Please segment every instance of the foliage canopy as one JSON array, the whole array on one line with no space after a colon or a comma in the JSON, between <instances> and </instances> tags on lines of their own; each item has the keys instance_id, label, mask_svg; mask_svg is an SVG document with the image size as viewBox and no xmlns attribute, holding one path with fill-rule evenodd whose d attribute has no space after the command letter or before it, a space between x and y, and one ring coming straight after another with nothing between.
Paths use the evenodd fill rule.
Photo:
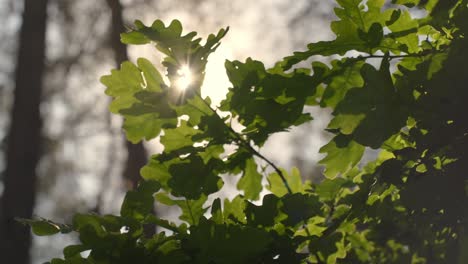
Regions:
<instances>
[{"instance_id":1,"label":"foliage canopy","mask_svg":"<svg viewBox=\"0 0 468 264\"><path fill-rule=\"evenodd\" d=\"M136 189L127 193L119 215L76 214L71 225L58 224L45 219L25 220L37 235L74 232L79 234L80 244L64 247L64 259L53 259L51 263L393 263L468 263L467 209L468 123L466 117L468 93L468 0L441 1L394 0L390 8L383 0L337 0L336 20L330 24L336 39L308 44L306 51L296 52L267 69L262 62L250 58L245 61L226 61L225 68L232 86L219 107L213 107L209 98L202 98L200 91L208 56L215 51L228 29L222 29L203 43L194 31L183 36L181 23L175 20L167 26L157 19L150 27L136 20L134 30L121 35L125 44L152 44L166 56L162 64L167 69L166 80L148 59L140 58L136 64L127 62L101 79L113 100L109 110L124 117L124 129L129 140L136 142L159 137L165 151L155 156L140 170L144 180ZM325 168L325 179L319 183L304 182L298 169L280 169L258 150L272 134L311 122L312 116L303 110L305 106L332 108L333 118L325 129L335 136L319 151L327 155L320 162ZM220 191L224 182L219 175L237 175L239 194L233 199L207 201L209 196ZM152 215L154 199L161 204L180 207L182 224L176 224ZM196 78L184 93L174 87L183 65L188 65ZM361 160L366 148L379 149L378 158L364 165ZM154 224L167 230L150 237L144 235L143 226ZM417 19L412 17L410 8L424 9L427 15ZM321 62L316 55L329 58L330 63ZM236 147L229 154L225 150L227 145ZM237 121L243 128L237 129L230 125ZM265 187L270 193L260 196Z\"/></svg>"}]
</instances>

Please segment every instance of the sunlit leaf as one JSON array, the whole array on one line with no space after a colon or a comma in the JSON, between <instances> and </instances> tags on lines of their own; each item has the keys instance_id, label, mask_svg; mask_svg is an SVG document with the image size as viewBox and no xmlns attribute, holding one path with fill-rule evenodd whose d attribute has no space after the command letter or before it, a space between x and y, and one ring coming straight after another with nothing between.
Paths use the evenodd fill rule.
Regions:
<instances>
[{"instance_id":1,"label":"sunlit leaf","mask_svg":"<svg viewBox=\"0 0 468 264\"><path fill-rule=\"evenodd\" d=\"M260 193L263 188L262 184L262 180L263 176L258 172L256 163L254 159L249 159L246 163L243 175L242 176L237 185L237 188L244 191L244 194L247 199L256 200L259 198Z\"/></svg>"},{"instance_id":2,"label":"sunlit leaf","mask_svg":"<svg viewBox=\"0 0 468 264\"><path fill-rule=\"evenodd\" d=\"M353 141L351 137L344 135L340 134L327 144L320 149L320 153L327 153L326 157L319 161L319 163L325 165L324 175L329 178L334 178L338 175L343 175L357 165L361 159L364 153L365 147Z\"/></svg>"}]
</instances>

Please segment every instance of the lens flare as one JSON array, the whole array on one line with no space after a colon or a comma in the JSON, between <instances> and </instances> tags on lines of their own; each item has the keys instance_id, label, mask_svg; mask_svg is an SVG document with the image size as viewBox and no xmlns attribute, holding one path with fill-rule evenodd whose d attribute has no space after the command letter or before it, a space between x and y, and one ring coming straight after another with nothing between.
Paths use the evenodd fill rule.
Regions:
<instances>
[{"instance_id":1,"label":"lens flare","mask_svg":"<svg viewBox=\"0 0 468 264\"><path fill-rule=\"evenodd\" d=\"M182 91L186 90L192 83L193 81L192 73L190 69L187 65L183 65L177 72L177 73L179 76L177 80L176 81L176 88Z\"/></svg>"}]
</instances>

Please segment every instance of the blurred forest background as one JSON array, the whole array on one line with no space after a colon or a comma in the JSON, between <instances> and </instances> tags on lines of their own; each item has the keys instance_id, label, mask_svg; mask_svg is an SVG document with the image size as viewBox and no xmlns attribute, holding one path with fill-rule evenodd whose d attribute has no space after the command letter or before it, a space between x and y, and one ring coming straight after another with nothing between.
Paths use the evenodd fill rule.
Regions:
<instances>
[{"instance_id":1,"label":"blurred forest background","mask_svg":"<svg viewBox=\"0 0 468 264\"><path fill-rule=\"evenodd\" d=\"M297 50L302 50L308 42L331 39L331 33L328 26L333 17L333 2L320 0L300 0L292 2L285 0L232 1L220 0L80 0L0 0L0 134L0 254L7 263L41 263L61 254L60 249L74 242L60 235L45 238L31 237L29 229L14 222L14 217L30 218L34 216L41 216L61 222L69 222L73 212L117 213L126 190L133 188L139 179L139 168L144 165L149 155L162 150L157 141L134 145L125 141L119 118L110 114L107 109L110 99L104 95L104 88L98 79L125 60L135 61L137 57L144 56L157 65L161 59L151 46L126 47L119 42L119 35L137 18L148 24L158 18L168 23L173 19L180 19L186 31L197 31L202 37L223 27L230 26L230 31L219 49L210 59L202 92L212 98L215 103L221 101L229 85L224 73L224 59L244 60L247 56L264 61L267 66ZM272 137L261 151L281 166L288 168L296 165L307 178L320 177L321 169L314 165L319 158L318 150L327 136L319 129L326 125L328 113L315 113L315 122L285 135L280 133ZM170 218L172 213L168 208L156 207L155 212Z\"/></svg>"}]
</instances>

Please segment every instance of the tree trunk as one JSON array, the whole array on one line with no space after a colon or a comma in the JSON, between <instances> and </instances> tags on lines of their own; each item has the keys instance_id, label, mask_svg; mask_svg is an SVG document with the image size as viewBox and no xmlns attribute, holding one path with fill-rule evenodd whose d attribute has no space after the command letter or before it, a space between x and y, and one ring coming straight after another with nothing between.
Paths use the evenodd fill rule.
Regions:
<instances>
[{"instance_id":1,"label":"tree trunk","mask_svg":"<svg viewBox=\"0 0 468 264\"><path fill-rule=\"evenodd\" d=\"M24 226L15 221L14 217L31 218L34 208L36 189L36 169L40 154L41 123L40 106L45 58L45 38L47 13L47 0L24 0L23 20L19 40L18 55L15 76L15 85L14 98L7 144L6 168L4 182L4 191L2 196L0 218L0 258L7 263L29 264L31 238L29 227Z\"/></svg>"},{"instance_id":2,"label":"tree trunk","mask_svg":"<svg viewBox=\"0 0 468 264\"><path fill-rule=\"evenodd\" d=\"M135 189L141 179L140 172L140 168L147 164L147 152L142 142L134 144L124 138L127 151L127 158L123 173L123 179L126 186L127 190ZM112 12L111 31L111 44L114 51L115 60L118 68L120 64L128 59L128 55L126 46L120 42L120 34L124 32L125 30L123 18L123 8L120 0L107 0L107 3ZM147 237L150 237L156 233L155 225L148 225L144 227L144 232Z\"/></svg>"},{"instance_id":3,"label":"tree trunk","mask_svg":"<svg viewBox=\"0 0 468 264\"><path fill-rule=\"evenodd\" d=\"M125 182L127 189L134 189L137 185L140 179L141 179L139 171L147 162L147 153L145 147L141 142L137 144L133 144L125 139L125 144L128 156L123 173L123 178ZM106 0L112 12L111 37L111 44L114 51L115 60L118 68L120 64L128 59L127 49L125 45L120 42L120 34L124 32L125 30L123 19L123 8L119 0Z\"/></svg>"}]
</instances>

